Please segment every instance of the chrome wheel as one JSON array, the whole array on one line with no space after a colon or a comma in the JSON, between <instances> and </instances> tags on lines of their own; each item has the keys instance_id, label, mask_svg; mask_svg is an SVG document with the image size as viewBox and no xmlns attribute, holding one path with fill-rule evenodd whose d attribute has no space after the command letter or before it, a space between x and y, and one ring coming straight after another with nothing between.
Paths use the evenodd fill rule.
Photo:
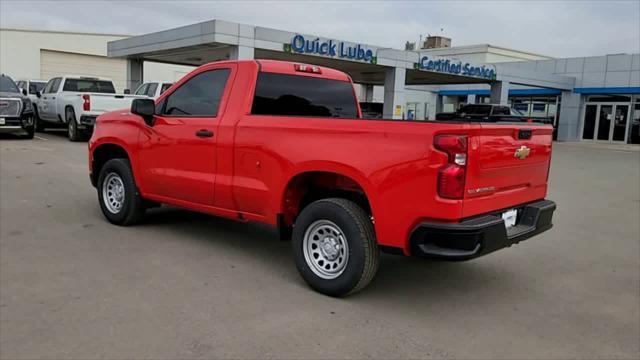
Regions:
<instances>
[{"instance_id":1,"label":"chrome wheel","mask_svg":"<svg viewBox=\"0 0 640 360\"><path fill-rule=\"evenodd\" d=\"M318 276L324 279L334 279L341 275L344 271L348 262L349 252L348 244L345 236L341 229L334 223L328 220L317 220L308 227L304 235L303 242L303 252L305 260L310 269Z\"/></svg>"},{"instance_id":2,"label":"chrome wheel","mask_svg":"<svg viewBox=\"0 0 640 360\"><path fill-rule=\"evenodd\" d=\"M125 195L125 191L123 182L120 176L116 173L111 172L107 175L103 182L102 187L102 193L103 201L105 205L109 212L116 214L120 212L124 203Z\"/></svg>"}]
</instances>

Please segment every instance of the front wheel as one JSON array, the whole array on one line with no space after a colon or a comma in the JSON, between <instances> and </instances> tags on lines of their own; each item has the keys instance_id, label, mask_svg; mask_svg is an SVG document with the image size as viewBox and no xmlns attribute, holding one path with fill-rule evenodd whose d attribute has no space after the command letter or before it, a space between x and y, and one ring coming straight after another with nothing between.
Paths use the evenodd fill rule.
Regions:
<instances>
[{"instance_id":1,"label":"front wheel","mask_svg":"<svg viewBox=\"0 0 640 360\"><path fill-rule=\"evenodd\" d=\"M24 135L24 138L27 139L33 139L35 131L34 126L30 126L24 129L27 135Z\"/></svg>"},{"instance_id":2,"label":"front wheel","mask_svg":"<svg viewBox=\"0 0 640 360\"><path fill-rule=\"evenodd\" d=\"M34 116L33 118L35 131L38 132L44 132L45 130L45 128L43 122L39 116L39 114L37 109L38 108L34 106Z\"/></svg>"},{"instance_id":3,"label":"front wheel","mask_svg":"<svg viewBox=\"0 0 640 360\"><path fill-rule=\"evenodd\" d=\"M100 206L103 213L109 222L118 225L129 225L138 222L143 216L145 212L144 201L138 192L130 166L129 161L125 159L111 159L104 164L100 171L97 185L97 189Z\"/></svg>"},{"instance_id":4,"label":"front wheel","mask_svg":"<svg viewBox=\"0 0 640 360\"><path fill-rule=\"evenodd\" d=\"M342 198L330 198L317 201L305 207L295 222L292 245L297 268L304 280L315 290L326 295L339 297L349 295L362 289L372 280L376 273L379 265L379 252L372 223L367 213L355 203Z\"/></svg>"}]
</instances>

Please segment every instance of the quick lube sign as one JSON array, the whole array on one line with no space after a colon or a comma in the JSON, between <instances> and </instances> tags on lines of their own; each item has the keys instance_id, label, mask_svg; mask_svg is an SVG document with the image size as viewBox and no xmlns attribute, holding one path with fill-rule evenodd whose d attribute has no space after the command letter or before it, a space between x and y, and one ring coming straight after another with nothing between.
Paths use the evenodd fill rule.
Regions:
<instances>
[{"instance_id":1,"label":"quick lube sign","mask_svg":"<svg viewBox=\"0 0 640 360\"><path fill-rule=\"evenodd\" d=\"M360 44L350 44L342 41L326 40L322 40L319 38L306 39L303 35L295 35L290 44L284 44L284 51L305 54L313 54L350 60L361 61L369 63L376 64L377 60L372 50Z\"/></svg>"},{"instance_id":2,"label":"quick lube sign","mask_svg":"<svg viewBox=\"0 0 640 360\"><path fill-rule=\"evenodd\" d=\"M414 68L424 70L468 76L477 77L493 80L496 78L496 72L494 68L483 65L481 66L475 66L469 63L456 62L446 59L434 59L427 56L423 56L418 63L414 64Z\"/></svg>"}]
</instances>

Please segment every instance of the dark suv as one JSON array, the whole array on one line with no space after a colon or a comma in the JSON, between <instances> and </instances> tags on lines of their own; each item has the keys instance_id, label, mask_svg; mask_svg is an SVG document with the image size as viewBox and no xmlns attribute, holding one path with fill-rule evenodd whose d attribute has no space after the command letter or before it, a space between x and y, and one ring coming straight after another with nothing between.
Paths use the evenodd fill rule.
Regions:
<instances>
[{"instance_id":1,"label":"dark suv","mask_svg":"<svg viewBox=\"0 0 640 360\"><path fill-rule=\"evenodd\" d=\"M33 107L30 99L21 93L13 80L8 76L2 74L0 77L0 133L13 133L20 134L29 139L34 137Z\"/></svg>"},{"instance_id":2,"label":"dark suv","mask_svg":"<svg viewBox=\"0 0 640 360\"><path fill-rule=\"evenodd\" d=\"M517 110L505 105L487 104L468 104L463 106L455 112L441 113L436 114L436 120L447 121L456 121L499 122L540 122L548 124L553 124L553 118L545 117L532 117L526 116Z\"/></svg>"}]
</instances>

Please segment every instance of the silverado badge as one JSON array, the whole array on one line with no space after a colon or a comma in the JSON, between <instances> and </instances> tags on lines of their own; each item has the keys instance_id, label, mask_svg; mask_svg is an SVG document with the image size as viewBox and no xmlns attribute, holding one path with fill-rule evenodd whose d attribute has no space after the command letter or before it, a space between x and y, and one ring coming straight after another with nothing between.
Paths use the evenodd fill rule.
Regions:
<instances>
[{"instance_id":1,"label":"silverado badge","mask_svg":"<svg viewBox=\"0 0 640 360\"><path fill-rule=\"evenodd\" d=\"M514 156L515 157L522 160L529 156L531 149L524 145L515 151Z\"/></svg>"}]
</instances>

